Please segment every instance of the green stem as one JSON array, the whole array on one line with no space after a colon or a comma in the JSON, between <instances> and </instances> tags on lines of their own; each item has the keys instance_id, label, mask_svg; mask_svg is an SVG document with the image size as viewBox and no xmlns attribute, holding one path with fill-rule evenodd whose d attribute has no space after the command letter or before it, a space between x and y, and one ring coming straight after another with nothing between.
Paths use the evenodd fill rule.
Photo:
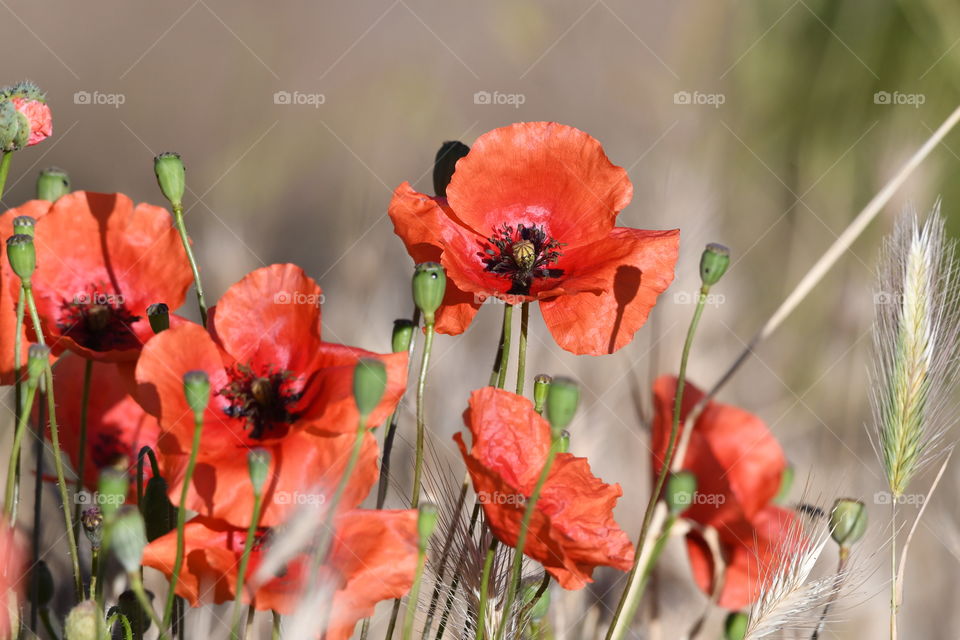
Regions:
<instances>
[{"instance_id":1,"label":"green stem","mask_svg":"<svg viewBox=\"0 0 960 640\"><path fill-rule=\"evenodd\" d=\"M42 536L42 521L44 485L43 487L45 440L44 426L45 422L44 405L44 395L41 389L38 403L36 429L34 436L34 457L35 467L33 515L31 537L31 566L35 566L39 562L40 554L40 543ZM30 600L31 604L29 630L36 633L39 612L38 607L40 585L38 581L33 581Z\"/></svg>"},{"instance_id":2,"label":"green stem","mask_svg":"<svg viewBox=\"0 0 960 640\"><path fill-rule=\"evenodd\" d=\"M651 574L654 567L665 549L671 531L677 519L675 515L670 514L664 524L662 532L656 539L649 559L643 569L642 576L639 588L639 597L642 597Z\"/></svg>"},{"instance_id":3,"label":"green stem","mask_svg":"<svg viewBox=\"0 0 960 640\"><path fill-rule=\"evenodd\" d=\"M207 307L205 301L199 269L192 248L185 224L182 206L174 206L173 210L175 223L187 256L193 275L201 319L203 326L207 325Z\"/></svg>"},{"instance_id":4,"label":"green stem","mask_svg":"<svg viewBox=\"0 0 960 640\"><path fill-rule=\"evenodd\" d=\"M28 384L26 390L23 406L18 419L8 465L4 507L4 515L12 528L15 524L16 518L16 507L17 479L19 472L20 451L24 434L27 426L34 402L37 388L35 384ZM18 406L20 402L18 398L17 402Z\"/></svg>"},{"instance_id":5,"label":"green stem","mask_svg":"<svg viewBox=\"0 0 960 640\"><path fill-rule=\"evenodd\" d=\"M434 325L429 322L426 326L426 332L417 386L416 403L416 420L417 424L414 474L411 498L411 508L417 508L419 504L424 454L425 436L425 413L424 396L427 372L435 333Z\"/></svg>"},{"instance_id":6,"label":"green stem","mask_svg":"<svg viewBox=\"0 0 960 640\"><path fill-rule=\"evenodd\" d=\"M642 593L645 579L644 572L639 571L639 566L655 508L671 466L677 442L687 366L693 341L705 304L710 287L703 285L698 296L696 307L686 337L682 353L675 394L671 430L665 457L659 471L647 505L642 526L635 550L635 559L627 581L627 586L622 594L605 640L622 640L625 636L636 612Z\"/></svg>"},{"instance_id":7,"label":"green stem","mask_svg":"<svg viewBox=\"0 0 960 640\"><path fill-rule=\"evenodd\" d=\"M75 492L79 493L83 488L86 459L86 450L88 435L88 415L92 378L93 360L88 359L85 363L81 405L79 441L77 454L78 458L76 487ZM81 506L79 503L75 506L74 519L77 524L74 534L75 538L79 539L80 526Z\"/></svg>"},{"instance_id":8,"label":"green stem","mask_svg":"<svg viewBox=\"0 0 960 640\"><path fill-rule=\"evenodd\" d=\"M253 625L255 614L255 609L252 604L248 606L247 613L245 628L243 636L245 640L251 638L251 633Z\"/></svg>"},{"instance_id":9,"label":"green stem","mask_svg":"<svg viewBox=\"0 0 960 640\"><path fill-rule=\"evenodd\" d=\"M519 351L518 356L517 382L516 391L517 395L523 395L525 383L525 373L526 357L528 337L529 311L530 302L523 302L521 306L521 325L518 346Z\"/></svg>"},{"instance_id":10,"label":"green stem","mask_svg":"<svg viewBox=\"0 0 960 640\"><path fill-rule=\"evenodd\" d=\"M180 497L177 512L176 552L164 609L163 624L160 630L165 631L170 625L179 577L182 568L185 544L184 539L184 529L186 521L186 505L200 447L203 424L203 412L196 412L194 416L194 430L191 451L186 470L182 482Z\"/></svg>"},{"instance_id":11,"label":"green stem","mask_svg":"<svg viewBox=\"0 0 960 640\"><path fill-rule=\"evenodd\" d=\"M392 640L393 635L398 617L401 604L401 599L397 597L394 601L387 629L385 635L385 640Z\"/></svg>"},{"instance_id":12,"label":"green stem","mask_svg":"<svg viewBox=\"0 0 960 640\"><path fill-rule=\"evenodd\" d=\"M45 607L39 608L39 617L48 635L51 640L59 640L59 636L56 631L50 618L49 608Z\"/></svg>"},{"instance_id":13,"label":"green stem","mask_svg":"<svg viewBox=\"0 0 960 640\"><path fill-rule=\"evenodd\" d=\"M15 415L16 423L19 424L20 418L24 410L23 406L22 383L21 376L22 338L25 310L25 296L20 294L16 308L16 319L14 345L14 369L15 391ZM18 453L15 462L16 472L15 481L16 485L13 497L13 503L11 507L10 516L11 525L16 521L19 498L20 471L20 454ZM11 504L9 496L7 504Z\"/></svg>"},{"instance_id":14,"label":"green stem","mask_svg":"<svg viewBox=\"0 0 960 640\"><path fill-rule=\"evenodd\" d=\"M484 560L481 577L480 593L475 638L477 640L484 640L487 602L489 597L489 584L492 567L496 552L498 541L494 538L487 551Z\"/></svg>"},{"instance_id":15,"label":"green stem","mask_svg":"<svg viewBox=\"0 0 960 640\"><path fill-rule=\"evenodd\" d=\"M170 640L166 630L166 626L160 619L154 609L145 591L139 572L134 571L129 574L129 580L131 588L135 595L143 611L147 613L154 625L158 630L158 640Z\"/></svg>"},{"instance_id":16,"label":"green stem","mask_svg":"<svg viewBox=\"0 0 960 640\"><path fill-rule=\"evenodd\" d=\"M132 635L133 635L130 623L126 616L121 613L115 613L107 619L107 626L110 630L118 621L123 628L124 636L125 640L133 640Z\"/></svg>"},{"instance_id":17,"label":"green stem","mask_svg":"<svg viewBox=\"0 0 960 640\"><path fill-rule=\"evenodd\" d=\"M444 604L444 609L438 625L438 630L434 640L442 640L446 629L448 620L452 610L454 597L461 579L465 556L461 555L454 576L451 586ZM467 539L472 538L480 512L480 505L478 501L474 505L466 535Z\"/></svg>"},{"instance_id":18,"label":"green stem","mask_svg":"<svg viewBox=\"0 0 960 640\"><path fill-rule=\"evenodd\" d=\"M898 607L897 596L898 574L896 549L897 551L897 495L892 495L891 506L891 570L892 574L891 583L890 616L890 640L897 640L898 635L897 622Z\"/></svg>"},{"instance_id":19,"label":"green stem","mask_svg":"<svg viewBox=\"0 0 960 640\"><path fill-rule=\"evenodd\" d=\"M272 611L272 636L271 640L281 640L281 625L282 619L281 615L276 611Z\"/></svg>"},{"instance_id":20,"label":"green stem","mask_svg":"<svg viewBox=\"0 0 960 640\"><path fill-rule=\"evenodd\" d=\"M503 317L502 346L500 361L498 369L497 387L501 389L505 386L510 347L512 328L512 319L513 305L506 304Z\"/></svg>"},{"instance_id":21,"label":"green stem","mask_svg":"<svg viewBox=\"0 0 960 640\"><path fill-rule=\"evenodd\" d=\"M339 480L332 498L327 504L320 540L314 553L311 583L315 582L318 577L319 569L326 559L332 541L336 515L339 503L344 493L361 454L363 442L367 432L366 424L369 416L361 415L355 440L346 467Z\"/></svg>"},{"instance_id":22,"label":"green stem","mask_svg":"<svg viewBox=\"0 0 960 640\"><path fill-rule=\"evenodd\" d=\"M419 593L426 560L426 549L421 547L418 553L418 563L412 587L408 597L407 606L404 619L404 626L402 640L411 640L413 633L415 614L418 607Z\"/></svg>"},{"instance_id":23,"label":"green stem","mask_svg":"<svg viewBox=\"0 0 960 640\"><path fill-rule=\"evenodd\" d=\"M523 625L526 617L529 613L537 604L549 587L551 578L549 573L545 573L540 585L529 602L522 608L517 617L518 621Z\"/></svg>"},{"instance_id":24,"label":"green stem","mask_svg":"<svg viewBox=\"0 0 960 640\"><path fill-rule=\"evenodd\" d=\"M4 194L5 184L8 176L13 154L12 150L7 152L3 152L2 157L0 160L0 198L2 198Z\"/></svg>"},{"instance_id":25,"label":"green stem","mask_svg":"<svg viewBox=\"0 0 960 640\"><path fill-rule=\"evenodd\" d=\"M98 606L102 604L98 596L100 591L102 590L98 581L98 578L100 570L100 549L94 547L91 551L91 577L89 591L89 597L96 599Z\"/></svg>"},{"instance_id":26,"label":"green stem","mask_svg":"<svg viewBox=\"0 0 960 640\"><path fill-rule=\"evenodd\" d=\"M253 516L248 527L237 578L233 616L231 627L233 640L237 640L239 636L239 625L242 612L241 608L244 583L250 555L254 543L262 509L262 496L258 493L254 493L254 501Z\"/></svg>"}]
</instances>

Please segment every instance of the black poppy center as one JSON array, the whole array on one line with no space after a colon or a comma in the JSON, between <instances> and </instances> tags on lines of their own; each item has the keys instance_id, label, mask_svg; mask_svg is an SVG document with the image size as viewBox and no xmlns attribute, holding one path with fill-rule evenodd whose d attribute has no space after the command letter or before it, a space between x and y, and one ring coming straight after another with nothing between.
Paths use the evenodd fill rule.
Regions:
<instances>
[{"instance_id":1,"label":"black poppy center","mask_svg":"<svg viewBox=\"0 0 960 640\"><path fill-rule=\"evenodd\" d=\"M296 377L292 372L285 370L276 370L271 367L258 373L249 365L236 365L229 370L230 383L217 393L229 401L224 412L231 417L244 419L251 438L282 437L287 431L290 425L297 417L290 409L300 398L302 394L293 389Z\"/></svg>"},{"instance_id":2,"label":"black poppy center","mask_svg":"<svg viewBox=\"0 0 960 640\"><path fill-rule=\"evenodd\" d=\"M70 337L78 344L94 351L102 351L136 349L141 345L131 325L142 319L125 308L123 295L109 293L102 287L94 286L87 292L76 295L73 299L63 303L61 315L57 325L61 334Z\"/></svg>"},{"instance_id":3,"label":"black poppy center","mask_svg":"<svg viewBox=\"0 0 960 640\"><path fill-rule=\"evenodd\" d=\"M562 253L560 249L563 245L547 235L541 226L528 226L520 224L515 227L505 224L487 239L488 245L482 253L485 270L511 280L511 286L507 293L517 295L529 295L531 286L535 279L557 278L563 275L563 270L550 267L556 264Z\"/></svg>"}]
</instances>

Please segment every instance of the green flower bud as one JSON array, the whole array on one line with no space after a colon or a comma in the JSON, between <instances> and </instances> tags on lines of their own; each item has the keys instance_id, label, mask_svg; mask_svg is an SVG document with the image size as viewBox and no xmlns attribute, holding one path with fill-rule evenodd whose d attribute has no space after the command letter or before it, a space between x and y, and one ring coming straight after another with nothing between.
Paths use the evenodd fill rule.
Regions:
<instances>
[{"instance_id":1,"label":"green flower bud","mask_svg":"<svg viewBox=\"0 0 960 640\"><path fill-rule=\"evenodd\" d=\"M164 196L175 210L182 207L182 200L185 190L185 167L179 154L172 152L164 152L154 158L154 168L158 183Z\"/></svg>"},{"instance_id":2,"label":"green flower bud","mask_svg":"<svg viewBox=\"0 0 960 640\"><path fill-rule=\"evenodd\" d=\"M206 372L201 370L192 370L184 374L183 378L184 388L184 392L188 406L194 413L196 419L199 419L208 405L210 396L210 385L209 378Z\"/></svg>"},{"instance_id":3,"label":"green flower bud","mask_svg":"<svg viewBox=\"0 0 960 640\"><path fill-rule=\"evenodd\" d=\"M866 532L868 521L865 506L862 501L850 499L838 499L834 504L830 519L831 535L835 542L842 547L848 547L859 541Z\"/></svg>"},{"instance_id":4,"label":"green flower bud","mask_svg":"<svg viewBox=\"0 0 960 640\"><path fill-rule=\"evenodd\" d=\"M28 145L31 131L31 125L29 120L25 114L19 111L17 112L18 125L18 129L12 145L13 145L13 150L18 150L22 149Z\"/></svg>"},{"instance_id":5,"label":"green flower bud","mask_svg":"<svg viewBox=\"0 0 960 640\"><path fill-rule=\"evenodd\" d=\"M419 506L417 526L418 526L418 542L420 551L423 552L427 549L428 542L436 527L438 520L438 509L436 505L431 503L424 503Z\"/></svg>"},{"instance_id":6,"label":"green flower bud","mask_svg":"<svg viewBox=\"0 0 960 640\"><path fill-rule=\"evenodd\" d=\"M35 232L36 219L30 216L16 216L13 221L13 233L16 235L27 235L33 237Z\"/></svg>"},{"instance_id":7,"label":"green flower bud","mask_svg":"<svg viewBox=\"0 0 960 640\"><path fill-rule=\"evenodd\" d=\"M570 444L570 433L566 430L561 431L559 438L558 449L558 453L568 453Z\"/></svg>"},{"instance_id":8,"label":"green flower bud","mask_svg":"<svg viewBox=\"0 0 960 640\"><path fill-rule=\"evenodd\" d=\"M398 319L394 321L392 337L392 351L395 353L408 351L413 338L414 331L416 327L413 322L408 319Z\"/></svg>"},{"instance_id":9,"label":"green flower bud","mask_svg":"<svg viewBox=\"0 0 960 640\"><path fill-rule=\"evenodd\" d=\"M85 534L93 549L100 549L102 544L103 522L103 515L101 510L98 506L93 506L82 511L80 522Z\"/></svg>"},{"instance_id":10,"label":"green flower bud","mask_svg":"<svg viewBox=\"0 0 960 640\"><path fill-rule=\"evenodd\" d=\"M549 375L543 374L538 374L534 379L534 390L533 394L534 398L534 403L536 412L542 414L552 379Z\"/></svg>"},{"instance_id":11,"label":"green flower bud","mask_svg":"<svg viewBox=\"0 0 960 640\"><path fill-rule=\"evenodd\" d=\"M31 388L37 388L49 362L50 350L48 346L41 344L32 344L28 349L27 372L27 385Z\"/></svg>"},{"instance_id":12,"label":"green flower bud","mask_svg":"<svg viewBox=\"0 0 960 640\"><path fill-rule=\"evenodd\" d=\"M727 616L724 627L725 631L724 640L743 640L745 636L749 619L748 615L743 612L732 612Z\"/></svg>"},{"instance_id":13,"label":"green flower bud","mask_svg":"<svg viewBox=\"0 0 960 640\"><path fill-rule=\"evenodd\" d=\"M33 239L32 235L21 234L17 234L9 237L6 242L9 263L15 274L24 282L29 283L36 266L36 257Z\"/></svg>"},{"instance_id":14,"label":"green flower bud","mask_svg":"<svg viewBox=\"0 0 960 640\"><path fill-rule=\"evenodd\" d=\"M365 420L376 408L383 396L387 385L387 372L384 364L381 360L373 358L362 358L357 363L354 369L353 382L353 392L356 404L361 417Z\"/></svg>"},{"instance_id":15,"label":"green flower bud","mask_svg":"<svg viewBox=\"0 0 960 640\"><path fill-rule=\"evenodd\" d=\"M98 607L93 600L84 600L71 609L64 623L65 640L100 640L100 626L102 622Z\"/></svg>"},{"instance_id":16,"label":"green flower bud","mask_svg":"<svg viewBox=\"0 0 960 640\"><path fill-rule=\"evenodd\" d=\"M260 496L268 476L271 462L271 455L268 450L261 448L256 448L248 451L248 470L255 495Z\"/></svg>"},{"instance_id":17,"label":"green flower bud","mask_svg":"<svg viewBox=\"0 0 960 640\"><path fill-rule=\"evenodd\" d=\"M793 465L787 465L784 470L781 477L781 483L774 501L780 504L784 503L788 498L792 488L795 476Z\"/></svg>"},{"instance_id":18,"label":"green flower bud","mask_svg":"<svg viewBox=\"0 0 960 640\"><path fill-rule=\"evenodd\" d=\"M150 304L146 310L152 331L156 334L168 329L170 325L169 316L169 308L167 304L163 303Z\"/></svg>"},{"instance_id":19,"label":"green flower bud","mask_svg":"<svg viewBox=\"0 0 960 640\"><path fill-rule=\"evenodd\" d=\"M436 153L433 175L434 192L437 197L446 197L446 189L454 173L456 163L461 158L467 155L470 150L468 146L459 141L445 141Z\"/></svg>"},{"instance_id":20,"label":"green flower bud","mask_svg":"<svg viewBox=\"0 0 960 640\"><path fill-rule=\"evenodd\" d=\"M147 544L146 533L143 518L137 509L131 506L126 506L118 512L114 521L110 527L110 547L118 561L128 574L138 571L142 561L143 550Z\"/></svg>"},{"instance_id":21,"label":"green flower bud","mask_svg":"<svg viewBox=\"0 0 960 640\"><path fill-rule=\"evenodd\" d=\"M108 521L124 503L129 490L129 478L127 472L111 467L107 467L100 472L98 484L98 504L102 512L104 519Z\"/></svg>"},{"instance_id":22,"label":"green flower bud","mask_svg":"<svg viewBox=\"0 0 960 640\"><path fill-rule=\"evenodd\" d=\"M15 144L19 135L20 123L20 119L19 114L13 103L8 100L4 99L0 103L0 151L7 152L15 150Z\"/></svg>"},{"instance_id":23,"label":"green flower bud","mask_svg":"<svg viewBox=\"0 0 960 640\"><path fill-rule=\"evenodd\" d=\"M141 513L144 519L147 540L151 542L164 535L174 529L175 525L173 514L174 508L168 497L168 484L162 476L153 476L147 481L140 504Z\"/></svg>"},{"instance_id":24,"label":"green flower bud","mask_svg":"<svg viewBox=\"0 0 960 640\"><path fill-rule=\"evenodd\" d=\"M579 402L580 394L579 386L572 380L565 378L554 378L549 386L546 402L546 415L555 434L558 434L570 424L576 411Z\"/></svg>"},{"instance_id":25,"label":"green flower bud","mask_svg":"<svg viewBox=\"0 0 960 640\"><path fill-rule=\"evenodd\" d=\"M53 597L55 590L54 580L48 566L44 561L40 560L33 568L30 575L30 583L28 593L31 599L35 597L36 599L35 603L39 609L47 607Z\"/></svg>"},{"instance_id":26,"label":"green flower bud","mask_svg":"<svg viewBox=\"0 0 960 640\"><path fill-rule=\"evenodd\" d=\"M528 612L531 620L538 621L544 618L549 611L550 603L550 590L548 587L533 606ZM540 588L540 581L530 583L523 587L522 596L522 602L524 607L528 606L536 595Z\"/></svg>"},{"instance_id":27,"label":"green flower bud","mask_svg":"<svg viewBox=\"0 0 960 640\"><path fill-rule=\"evenodd\" d=\"M416 265L412 283L413 297L416 305L422 312L426 326L434 325L435 320L435 313L442 303L446 288L446 275L442 266L434 262L427 262Z\"/></svg>"},{"instance_id":28,"label":"green flower bud","mask_svg":"<svg viewBox=\"0 0 960 640\"><path fill-rule=\"evenodd\" d=\"M706 247L701 256L700 265L700 272L701 280L704 286L709 287L717 283L725 273L730 263L730 253L728 248L722 245L715 243L710 243Z\"/></svg>"},{"instance_id":29,"label":"green flower bud","mask_svg":"<svg viewBox=\"0 0 960 640\"><path fill-rule=\"evenodd\" d=\"M37 199L50 202L54 202L64 195L70 193L70 182L69 175L63 170L55 167L52 167L41 170L37 178L36 189Z\"/></svg>"},{"instance_id":30,"label":"green flower bud","mask_svg":"<svg viewBox=\"0 0 960 640\"><path fill-rule=\"evenodd\" d=\"M667 481L665 491L665 500L670 511L675 516L686 510L692 503L694 495L697 489L697 481L696 477L692 472L686 471L681 471L670 475Z\"/></svg>"}]
</instances>

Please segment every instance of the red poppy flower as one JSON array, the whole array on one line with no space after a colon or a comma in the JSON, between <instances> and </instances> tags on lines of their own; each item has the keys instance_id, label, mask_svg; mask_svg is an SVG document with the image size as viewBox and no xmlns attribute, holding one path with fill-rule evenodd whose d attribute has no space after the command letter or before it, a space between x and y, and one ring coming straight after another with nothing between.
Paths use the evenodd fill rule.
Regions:
<instances>
[{"instance_id":1,"label":"red poppy flower","mask_svg":"<svg viewBox=\"0 0 960 640\"><path fill-rule=\"evenodd\" d=\"M603 565L628 571L632 566L634 551L629 538L613 519L613 508L622 491L619 485L607 485L593 475L586 459L562 453L557 455L533 514L525 549L526 555L538 561L565 589L578 589L590 582L593 568ZM516 545L527 499L532 492L548 455L551 440L549 423L534 411L532 403L524 397L491 387L473 391L464 419L473 437L472 447L468 450L460 433L454 436L464 457L475 489L492 531L504 544Z\"/></svg>"},{"instance_id":2,"label":"red poppy flower","mask_svg":"<svg viewBox=\"0 0 960 640\"><path fill-rule=\"evenodd\" d=\"M134 205L126 195L73 192L48 205L49 211L38 219L35 229L37 268L32 280L36 302L47 341L56 355L68 349L99 362L135 360L143 343L154 335L145 312L150 303L165 302L172 310L180 306L192 281L192 275L179 236L173 228L170 214L164 209L146 204Z\"/></svg>"},{"instance_id":3,"label":"red poppy flower","mask_svg":"<svg viewBox=\"0 0 960 640\"><path fill-rule=\"evenodd\" d=\"M761 419L739 408L710 401L695 421L682 467L697 476L697 494L711 499L697 500L682 515L686 519L717 530L728 566L720 601L727 608L738 609L750 604L756 595L759 577L772 559L772 551L781 535L795 521L790 511L770 505L779 490L786 462L782 449ZM661 376L654 384L655 415L652 437L654 473L662 466L668 443L677 381L673 376ZM698 532L688 536L688 549L696 581L707 593L711 590L713 561L705 542ZM681 425L695 404L703 398L703 392L687 381L681 412Z\"/></svg>"},{"instance_id":4,"label":"red poppy flower","mask_svg":"<svg viewBox=\"0 0 960 640\"><path fill-rule=\"evenodd\" d=\"M370 417L369 426L384 422L398 403L406 385L407 353L379 355L355 348L321 341L319 304L323 297L319 286L294 264L279 264L254 271L230 288L210 314L210 333L192 322L160 333L145 346L137 365L138 399L148 411L159 417L162 434L158 444L158 457L173 500L179 502L180 486L192 443L194 420L184 398L182 376L190 370L204 370L211 382L211 399L205 415L200 455L186 506L202 515L224 519L236 526L246 527L253 507L245 453L252 447L266 448L272 453L272 476L265 491L262 523L268 527L277 525L294 505L335 487L350 456L359 419L352 393L353 370L360 358L375 357L387 364L388 384L382 401ZM340 505L347 510L362 502L377 477L377 447L375 438L368 433L357 468Z\"/></svg>"},{"instance_id":5,"label":"red poppy flower","mask_svg":"<svg viewBox=\"0 0 960 640\"><path fill-rule=\"evenodd\" d=\"M0 524L0 603L4 604L0 608L0 638L11 638L18 621L15 616L20 607L26 585L27 558L29 554L26 542L16 529L12 528L3 520Z\"/></svg>"},{"instance_id":6,"label":"red poppy flower","mask_svg":"<svg viewBox=\"0 0 960 640\"><path fill-rule=\"evenodd\" d=\"M671 283L678 250L679 231L650 231L614 226L617 214L629 203L633 190L625 170L610 163L599 142L584 132L557 123L537 122L516 124L483 134L457 166L443 198L434 198L415 192L407 182L398 187L388 209L396 230L416 262L440 260L449 275L448 292L438 316L437 330L455 335L465 330L483 301L493 296L511 303L538 301L546 324L559 345L572 353L597 355L614 352L629 342L645 321L657 298Z\"/></svg>"},{"instance_id":7,"label":"red poppy flower","mask_svg":"<svg viewBox=\"0 0 960 640\"><path fill-rule=\"evenodd\" d=\"M374 511L352 510L338 516L329 562L322 568L321 575L332 583L334 594L329 610L330 618L325 636L326 640L348 640L358 620L372 615L376 602L401 597L411 589L417 563L417 516L415 510L397 511ZM233 527L221 521L198 516L185 525L185 554L176 592L195 606L211 602L218 604L233 600L239 564L246 537L246 529ZM280 575L251 590L251 581L262 561L271 530L260 529L258 542L251 553L245 586L244 603L252 603L259 610L274 610L281 614L291 614L300 600L310 574L311 559L304 555L294 557ZM177 534L173 531L149 544L144 551L143 564L171 576L175 555Z\"/></svg>"}]
</instances>

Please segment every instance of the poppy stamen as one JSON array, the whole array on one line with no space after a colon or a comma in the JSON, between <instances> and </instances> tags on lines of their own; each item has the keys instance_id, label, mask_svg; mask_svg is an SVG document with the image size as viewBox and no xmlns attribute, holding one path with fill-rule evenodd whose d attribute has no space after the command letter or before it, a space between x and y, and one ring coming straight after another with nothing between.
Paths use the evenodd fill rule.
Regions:
<instances>
[{"instance_id":1,"label":"poppy stamen","mask_svg":"<svg viewBox=\"0 0 960 640\"><path fill-rule=\"evenodd\" d=\"M107 351L139 348L140 342L130 327L141 318L127 310L124 304L122 295L107 293L104 286L92 286L88 293L77 294L72 300L64 302L62 306L63 311L57 324L58 328L62 335L68 336L80 345L94 351Z\"/></svg>"},{"instance_id":2,"label":"poppy stamen","mask_svg":"<svg viewBox=\"0 0 960 640\"><path fill-rule=\"evenodd\" d=\"M486 266L485 270L510 279L512 283L508 294L529 295L531 286L535 278L557 278L563 275L563 270L549 267L558 261L562 254L560 248L565 245L548 236L542 227L520 224L515 228L511 225L504 224L495 234L487 239L490 244L481 255Z\"/></svg>"},{"instance_id":3,"label":"poppy stamen","mask_svg":"<svg viewBox=\"0 0 960 640\"><path fill-rule=\"evenodd\" d=\"M227 416L244 419L251 438L260 439L267 437L282 437L297 416L290 411L290 406L298 401L302 395L291 388L296 379L293 373L285 370L274 370L271 366L258 375L249 365L237 365L229 370L231 381L228 385L219 391L218 395L225 397L229 404L224 410Z\"/></svg>"}]
</instances>

